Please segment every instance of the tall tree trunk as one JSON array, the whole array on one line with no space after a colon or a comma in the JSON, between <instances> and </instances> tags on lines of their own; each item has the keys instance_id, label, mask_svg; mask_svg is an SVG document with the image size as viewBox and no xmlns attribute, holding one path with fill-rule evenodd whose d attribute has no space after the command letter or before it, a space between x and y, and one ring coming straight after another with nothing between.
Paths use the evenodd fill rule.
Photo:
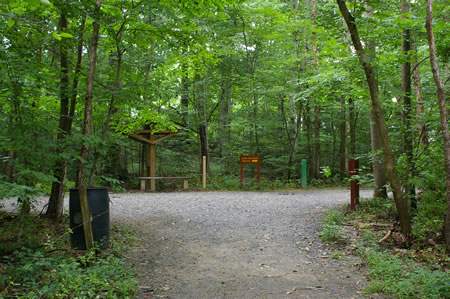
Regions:
<instances>
[{"instance_id":1,"label":"tall tree trunk","mask_svg":"<svg viewBox=\"0 0 450 299\"><path fill-rule=\"evenodd\" d=\"M369 115L370 123L371 142L372 158L372 171L374 179L374 189L373 198L387 198L387 190L386 186L387 182L384 168L383 163L381 138L379 132L377 128L376 116L373 110L371 110Z\"/></svg>"},{"instance_id":2,"label":"tall tree trunk","mask_svg":"<svg viewBox=\"0 0 450 299\"><path fill-rule=\"evenodd\" d=\"M83 134L86 138L90 135L91 127L92 105L93 99L93 86L95 74L95 70L97 58L97 52L99 36L100 25L98 21L100 13L100 8L103 0L96 0L96 5L94 13L95 17L93 25L93 29L90 46L89 59L89 68L86 87L85 106L83 129ZM87 142L83 140L82 145L80 152L80 159L77 166L76 185L77 189L78 188L83 185L85 174L85 164L87 159L88 153L88 149Z\"/></svg>"},{"instance_id":3,"label":"tall tree trunk","mask_svg":"<svg viewBox=\"0 0 450 299\"><path fill-rule=\"evenodd\" d=\"M63 210L66 174L67 166L67 161L62 155L66 150L65 140L68 134L70 122L69 117L69 80L68 57L68 49L66 39L63 38L60 42L60 65L61 69L60 80L60 109L59 132L57 136L57 149L58 157L53 174L56 180L52 185L46 216L52 219L60 219L63 215ZM67 19L64 13L62 13L60 18L59 29L64 33L68 25Z\"/></svg>"},{"instance_id":4,"label":"tall tree trunk","mask_svg":"<svg viewBox=\"0 0 450 299\"><path fill-rule=\"evenodd\" d=\"M346 103L344 95L341 98L340 125L339 130L340 131L340 135L339 156L339 162L340 176L341 182L346 176L346 123L346 110L345 105Z\"/></svg>"},{"instance_id":5,"label":"tall tree trunk","mask_svg":"<svg viewBox=\"0 0 450 299\"><path fill-rule=\"evenodd\" d=\"M309 102L307 102L305 106L305 117L306 127L307 147L306 149L307 153L307 158L308 164L307 162L308 173L308 177L312 177L313 175L313 161L312 146L311 146L313 142L312 141L311 119L311 110Z\"/></svg>"},{"instance_id":6,"label":"tall tree trunk","mask_svg":"<svg viewBox=\"0 0 450 299\"><path fill-rule=\"evenodd\" d=\"M403 196L399 179L395 171L395 163L391 149L386 125L384 115L379 97L378 87L378 83L375 76L374 70L370 62L369 57L363 48L361 42L357 29L355 20L348 10L344 0L337 0L339 8L345 20L351 36L353 44L358 55L360 63L364 70L368 85L371 100L372 108L378 131L381 138L381 142L383 150L384 162L386 173L392 189L397 210L400 222L401 231L405 238L408 245L411 233L411 221L407 202Z\"/></svg>"},{"instance_id":7,"label":"tall tree trunk","mask_svg":"<svg viewBox=\"0 0 450 299\"><path fill-rule=\"evenodd\" d=\"M416 104L417 120L417 131L419 140L421 144L426 145L428 144L424 116L425 115L423 101L421 85L419 64L417 60L417 50L414 42L413 44L414 56L415 61L413 69L413 78L415 93Z\"/></svg>"},{"instance_id":8,"label":"tall tree trunk","mask_svg":"<svg viewBox=\"0 0 450 299\"><path fill-rule=\"evenodd\" d=\"M386 173L383 162L381 137L377 126L375 113L371 110L369 115L370 125L371 139L372 161L372 169L374 180L374 190L373 197L378 198L388 198L386 186L387 182ZM369 58L371 62L374 62L376 57L376 48L375 44L373 40L370 40L366 43L368 44ZM370 19L373 15L373 8L368 6L368 13L367 15Z\"/></svg>"},{"instance_id":9,"label":"tall tree trunk","mask_svg":"<svg viewBox=\"0 0 450 299\"><path fill-rule=\"evenodd\" d=\"M314 171L313 176L318 179L320 175L320 161L321 157L320 148L320 107L317 102L314 107ZM312 42L311 40L312 45L313 59L313 71L317 73L318 67L318 54L316 37L315 28L316 6L316 0L311 0L311 9L312 31Z\"/></svg>"},{"instance_id":10,"label":"tall tree trunk","mask_svg":"<svg viewBox=\"0 0 450 299\"><path fill-rule=\"evenodd\" d=\"M448 113L447 109L444 86L441 80L437 62L435 40L432 25L432 0L427 0L427 10L426 27L430 56L430 62L434 80L437 88L437 95L440 111L440 118L441 130L443 135L444 145L443 143L444 159L444 165L446 173L446 185L447 209L444 226L444 233L446 245L450 247L450 138L448 128Z\"/></svg>"},{"instance_id":11,"label":"tall tree trunk","mask_svg":"<svg viewBox=\"0 0 450 299\"><path fill-rule=\"evenodd\" d=\"M413 131L411 125L411 36L409 28L405 28L403 31L403 35L402 50L405 60L402 65L402 78L401 82L402 96L401 101L403 104L402 114L403 126L403 143L404 149L407 159L407 171L405 185L405 195L410 198L412 208L415 208L417 204L415 196L415 186L408 182L408 179L413 175ZM408 19L409 7L407 0L401 0L401 11L403 18Z\"/></svg>"},{"instance_id":12,"label":"tall tree trunk","mask_svg":"<svg viewBox=\"0 0 450 299\"><path fill-rule=\"evenodd\" d=\"M107 117L102 132L102 138L105 139L110 129L110 125L113 114L117 112L117 108L115 107L116 97L116 93L121 89L120 79L122 63L122 58L125 51L121 46L122 38L124 29L126 24L126 19L122 23L122 24L118 30L115 34L116 52L116 65L114 85L113 84L112 90ZM120 180L125 180L128 176L128 169L122 166L122 159L123 161L122 153L124 152L123 145L119 145L119 153L117 153L117 149L111 147L110 150L115 151L109 155L113 157L118 156L118 159L111 159L111 172L114 176ZM94 185L94 181L95 173L97 170L97 164L100 157L101 151L96 151L94 156L93 165L90 172L89 179L89 185Z\"/></svg>"},{"instance_id":13,"label":"tall tree trunk","mask_svg":"<svg viewBox=\"0 0 450 299\"><path fill-rule=\"evenodd\" d=\"M348 98L349 112L349 124L350 144L350 156L353 157L355 156L356 146L356 136L355 132L356 120L354 109L355 111L354 103L352 98Z\"/></svg>"}]
</instances>

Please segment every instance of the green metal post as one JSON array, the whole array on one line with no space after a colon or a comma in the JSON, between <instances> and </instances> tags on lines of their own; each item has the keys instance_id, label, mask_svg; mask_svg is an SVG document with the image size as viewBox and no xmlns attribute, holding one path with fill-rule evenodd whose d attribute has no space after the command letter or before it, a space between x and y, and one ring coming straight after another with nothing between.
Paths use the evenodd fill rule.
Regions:
<instances>
[{"instance_id":1,"label":"green metal post","mask_svg":"<svg viewBox=\"0 0 450 299\"><path fill-rule=\"evenodd\" d=\"M307 163L306 159L302 159L301 162L301 178L302 188L307 188Z\"/></svg>"}]
</instances>

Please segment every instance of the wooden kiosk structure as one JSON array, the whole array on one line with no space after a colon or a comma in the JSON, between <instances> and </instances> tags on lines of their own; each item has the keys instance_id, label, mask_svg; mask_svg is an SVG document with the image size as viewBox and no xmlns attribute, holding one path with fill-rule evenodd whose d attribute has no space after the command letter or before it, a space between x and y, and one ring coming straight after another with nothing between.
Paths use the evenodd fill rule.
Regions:
<instances>
[{"instance_id":1,"label":"wooden kiosk structure","mask_svg":"<svg viewBox=\"0 0 450 299\"><path fill-rule=\"evenodd\" d=\"M139 177L141 190L144 191L147 189L154 191L156 190L156 179L184 179L184 189L188 189L188 177L156 177L156 145L160 142L169 138L179 133L175 131L165 130L154 131L151 129L145 129L143 130L138 130L130 134L129 133L129 137L138 141L145 143L149 145L148 161L147 166L147 177Z\"/></svg>"}]
</instances>

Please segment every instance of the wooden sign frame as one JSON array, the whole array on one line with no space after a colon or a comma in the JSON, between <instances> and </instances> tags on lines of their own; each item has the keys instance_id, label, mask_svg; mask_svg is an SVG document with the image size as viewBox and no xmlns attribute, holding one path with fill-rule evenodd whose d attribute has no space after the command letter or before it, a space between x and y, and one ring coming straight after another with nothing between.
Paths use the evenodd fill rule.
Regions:
<instances>
[{"instance_id":1,"label":"wooden sign frame","mask_svg":"<svg viewBox=\"0 0 450 299\"><path fill-rule=\"evenodd\" d=\"M244 164L256 164L257 166L257 182L259 185L260 181L260 165L261 159L259 154L255 155L241 155L240 158L240 187L242 190L243 184L243 168Z\"/></svg>"}]
</instances>

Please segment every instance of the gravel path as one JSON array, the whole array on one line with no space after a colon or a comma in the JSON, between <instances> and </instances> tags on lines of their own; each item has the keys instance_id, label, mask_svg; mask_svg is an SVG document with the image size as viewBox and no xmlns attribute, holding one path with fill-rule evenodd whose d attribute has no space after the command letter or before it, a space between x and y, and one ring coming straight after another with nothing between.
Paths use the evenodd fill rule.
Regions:
<instances>
[{"instance_id":1,"label":"gravel path","mask_svg":"<svg viewBox=\"0 0 450 299\"><path fill-rule=\"evenodd\" d=\"M349 190L315 190L296 192L191 192L169 193L138 193L122 195L112 195L112 220L134 224L142 240L142 245L130 253L129 259L138 272L140 284L140 298L358 298L358 292L366 282L358 268L358 259L351 256L340 259L333 259L330 252L320 242L317 235L320 228L320 219L324 209L347 202L349 197ZM362 191L362 196L369 196L369 191Z\"/></svg>"},{"instance_id":2,"label":"gravel path","mask_svg":"<svg viewBox=\"0 0 450 299\"><path fill-rule=\"evenodd\" d=\"M134 225L142 241L142 245L129 253L129 262L136 268L141 289L138 298L360 298L359 291L366 281L359 270L359 260L352 256L346 256L342 259L333 259L331 254L319 240L318 234L324 209L349 202L349 190L317 190L293 192L194 192L110 194L111 204L111 220ZM49 198L42 198L36 208L40 211ZM13 209L12 200L3 201L7 210ZM369 197L371 192L362 190L361 197Z\"/></svg>"}]
</instances>

